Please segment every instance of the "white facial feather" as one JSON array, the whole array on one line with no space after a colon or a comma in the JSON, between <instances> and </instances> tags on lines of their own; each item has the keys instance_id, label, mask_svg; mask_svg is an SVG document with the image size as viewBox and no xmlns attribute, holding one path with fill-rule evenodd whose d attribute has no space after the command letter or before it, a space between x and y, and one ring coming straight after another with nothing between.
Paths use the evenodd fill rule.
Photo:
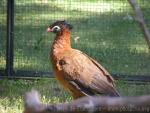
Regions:
<instances>
[{"instance_id":1,"label":"white facial feather","mask_svg":"<svg viewBox=\"0 0 150 113\"><path fill-rule=\"evenodd\" d=\"M58 32L61 28L59 26L55 26L52 28L52 32L54 29L57 29Z\"/></svg>"}]
</instances>

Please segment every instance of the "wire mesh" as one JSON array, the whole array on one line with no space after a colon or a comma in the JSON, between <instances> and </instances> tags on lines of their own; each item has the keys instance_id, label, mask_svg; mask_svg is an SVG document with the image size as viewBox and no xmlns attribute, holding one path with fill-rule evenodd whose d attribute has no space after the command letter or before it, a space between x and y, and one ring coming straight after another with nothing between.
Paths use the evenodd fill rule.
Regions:
<instances>
[{"instance_id":1,"label":"wire mesh","mask_svg":"<svg viewBox=\"0 0 150 113\"><path fill-rule=\"evenodd\" d=\"M132 75L149 75L150 62L149 57L148 47L140 30L134 22L132 9L126 0L15 0L15 10L14 47L14 70L23 70L46 71L52 71L51 64L49 60L49 53L52 42L53 41L54 35L46 33L46 27L51 23L57 20L66 20L74 26L74 28L72 31L72 47L80 50L84 52L99 62L111 73L120 73ZM138 0L138 4L142 9L147 25L150 27L149 17L150 7L150 1L146 0ZM3 39L5 40L6 29L5 26L5 17L6 13L4 9L6 8L5 4L0 11L2 16L0 16L0 22L2 30L0 30ZM0 50L1 57L0 61L5 63L4 57L5 49ZM2 48L6 47L4 42L1 43ZM4 2L6 0L1 0Z\"/></svg>"},{"instance_id":2,"label":"wire mesh","mask_svg":"<svg viewBox=\"0 0 150 113\"><path fill-rule=\"evenodd\" d=\"M6 7L7 9L6 4L6 0L1 0L0 3L0 70L1 70L5 69L6 63L5 57L6 51L6 16L7 12Z\"/></svg>"}]
</instances>

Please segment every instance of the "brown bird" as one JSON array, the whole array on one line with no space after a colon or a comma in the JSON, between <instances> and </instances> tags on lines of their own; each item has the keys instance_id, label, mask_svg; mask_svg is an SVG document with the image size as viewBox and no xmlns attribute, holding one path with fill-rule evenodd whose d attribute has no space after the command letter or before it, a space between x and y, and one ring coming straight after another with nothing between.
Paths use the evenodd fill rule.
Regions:
<instances>
[{"instance_id":1,"label":"brown bird","mask_svg":"<svg viewBox=\"0 0 150 113\"><path fill-rule=\"evenodd\" d=\"M75 49L71 48L70 37L71 33L70 32L73 26L69 24L65 21L57 21L51 25L47 28L47 32L52 32L56 34L56 36L52 45L50 55L53 68L53 70L57 80L63 85L65 89L69 91L73 97L75 99L79 98L83 96L90 96L99 94L107 96L119 96L119 94L115 88L114 85L114 80L108 72L96 61L87 55L80 51Z\"/></svg>"}]
</instances>

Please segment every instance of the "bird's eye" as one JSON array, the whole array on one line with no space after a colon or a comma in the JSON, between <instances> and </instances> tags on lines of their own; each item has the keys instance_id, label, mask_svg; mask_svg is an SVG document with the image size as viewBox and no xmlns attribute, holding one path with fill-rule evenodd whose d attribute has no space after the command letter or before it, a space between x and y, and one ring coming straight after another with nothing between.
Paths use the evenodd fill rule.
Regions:
<instances>
[{"instance_id":1,"label":"bird's eye","mask_svg":"<svg viewBox=\"0 0 150 113\"><path fill-rule=\"evenodd\" d=\"M53 32L57 32L60 31L61 28L58 26L54 26L52 29Z\"/></svg>"}]
</instances>

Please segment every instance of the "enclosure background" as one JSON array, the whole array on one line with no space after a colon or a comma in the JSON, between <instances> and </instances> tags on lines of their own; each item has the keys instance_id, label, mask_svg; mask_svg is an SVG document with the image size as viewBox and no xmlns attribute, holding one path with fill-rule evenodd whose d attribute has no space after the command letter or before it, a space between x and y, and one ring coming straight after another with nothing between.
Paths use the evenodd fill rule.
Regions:
<instances>
[{"instance_id":1,"label":"enclosure background","mask_svg":"<svg viewBox=\"0 0 150 113\"><path fill-rule=\"evenodd\" d=\"M45 71L52 71L51 64L49 60L49 56L50 48L54 38L54 35L46 32L46 28L52 23L57 20L65 20L73 25L72 36L72 47L80 50L84 52L99 62L111 73L121 73L129 75L149 75L150 73L149 68L150 70L150 55L148 51L148 47L140 30L134 21L133 17L133 13L131 8L127 0L15 0L15 14L14 21L15 19L14 28L14 70ZM6 46L6 0L1 0L0 3L0 65L0 69L4 69L6 64L5 58L6 50L5 52ZM140 6L144 15L145 20L150 29L150 0L138 0L138 3ZM78 39L78 41L74 40Z\"/></svg>"}]
</instances>

